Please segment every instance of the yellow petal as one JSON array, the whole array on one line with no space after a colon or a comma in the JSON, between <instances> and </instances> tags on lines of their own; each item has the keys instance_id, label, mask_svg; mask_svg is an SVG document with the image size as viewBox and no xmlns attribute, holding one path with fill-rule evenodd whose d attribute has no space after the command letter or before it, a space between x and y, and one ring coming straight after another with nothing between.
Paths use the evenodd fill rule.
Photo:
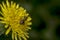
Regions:
<instances>
[{"instance_id":1,"label":"yellow petal","mask_svg":"<svg viewBox=\"0 0 60 40\"><path fill-rule=\"evenodd\" d=\"M0 22L1 23L5 23L7 22L1 21Z\"/></svg>"},{"instance_id":2,"label":"yellow petal","mask_svg":"<svg viewBox=\"0 0 60 40\"><path fill-rule=\"evenodd\" d=\"M29 18L28 16L27 21L31 21L32 20L30 16Z\"/></svg>"},{"instance_id":3,"label":"yellow petal","mask_svg":"<svg viewBox=\"0 0 60 40\"><path fill-rule=\"evenodd\" d=\"M13 1L11 1L11 8L13 4Z\"/></svg>"},{"instance_id":4,"label":"yellow petal","mask_svg":"<svg viewBox=\"0 0 60 40\"><path fill-rule=\"evenodd\" d=\"M0 10L0 14L3 15L3 14Z\"/></svg>"},{"instance_id":5,"label":"yellow petal","mask_svg":"<svg viewBox=\"0 0 60 40\"><path fill-rule=\"evenodd\" d=\"M10 5L8 1L9 0L6 1L7 7L10 7Z\"/></svg>"},{"instance_id":6,"label":"yellow petal","mask_svg":"<svg viewBox=\"0 0 60 40\"><path fill-rule=\"evenodd\" d=\"M27 39L23 34L22 37L24 40L28 40Z\"/></svg>"},{"instance_id":7,"label":"yellow petal","mask_svg":"<svg viewBox=\"0 0 60 40\"><path fill-rule=\"evenodd\" d=\"M5 10L1 4L0 5L0 6L3 12Z\"/></svg>"},{"instance_id":8,"label":"yellow petal","mask_svg":"<svg viewBox=\"0 0 60 40\"><path fill-rule=\"evenodd\" d=\"M9 27L7 26L9 25L5 25L5 28Z\"/></svg>"},{"instance_id":9,"label":"yellow petal","mask_svg":"<svg viewBox=\"0 0 60 40\"><path fill-rule=\"evenodd\" d=\"M11 7L14 8L16 7L16 3L12 3Z\"/></svg>"},{"instance_id":10,"label":"yellow petal","mask_svg":"<svg viewBox=\"0 0 60 40\"><path fill-rule=\"evenodd\" d=\"M0 18L1 19L3 20L5 18L1 17Z\"/></svg>"},{"instance_id":11,"label":"yellow petal","mask_svg":"<svg viewBox=\"0 0 60 40\"><path fill-rule=\"evenodd\" d=\"M31 29L31 27L27 27L27 29Z\"/></svg>"},{"instance_id":12,"label":"yellow petal","mask_svg":"<svg viewBox=\"0 0 60 40\"><path fill-rule=\"evenodd\" d=\"M1 9L2 13L0 13L4 16L3 14L5 13L6 14L8 10L7 10L0 4Z\"/></svg>"},{"instance_id":13,"label":"yellow petal","mask_svg":"<svg viewBox=\"0 0 60 40\"><path fill-rule=\"evenodd\" d=\"M12 32L12 40L14 40L14 32Z\"/></svg>"},{"instance_id":14,"label":"yellow petal","mask_svg":"<svg viewBox=\"0 0 60 40\"><path fill-rule=\"evenodd\" d=\"M32 25L32 22L28 22L27 25Z\"/></svg>"},{"instance_id":15,"label":"yellow petal","mask_svg":"<svg viewBox=\"0 0 60 40\"><path fill-rule=\"evenodd\" d=\"M11 29L11 27L9 27L6 32L5 34L7 35L10 31Z\"/></svg>"},{"instance_id":16,"label":"yellow petal","mask_svg":"<svg viewBox=\"0 0 60 40\"><path fill-rule=\"evenodd\" d=\"M27 12L26 16L30 15L28 14Z\"/></svg>"},{"instance_id":17,"label":"yellow petal","mask_svg":"<svg viewBox=\"0 0 60 40\"><path fill-rule=\"evenodd\" d=\"M25 32L24 34L28 39L29 37Z\"/></svg>"},{"instance_id":18,"label":"yellow petal","mask_svg":"<svg viewBox=\"0 0 60 40\"><path fill-rule=\"evenodd\" d=\"M17 4L16 9L20 8L19 7L19 4Z\"/></svg>"},{"instance_id":19,"label":"yellow petal","mask_svg":"<svg viewBox=\"0 0 60 40\"><path fill-rule=\"evenodd\" d=\"M4 2L2 2L3 7L6 9L6 4L5 6Z\"/></svg>"},{"instance_id":20,"label":"yellow petal","mask_svg":"<svg viewBox=\"0 0 60 40\"><path fill-rule=\"evenodd\" d=\"M20 7L21 12L23 10L24 12L24 8L22 7Z\"/></svg>"},{"instance_id":21,"label":"yellow petal","mask_svg":"<svg viewBox=\"0 0 60 40\"><path fill-rule=\"evenodd\" d=\"M17 34L15 32L15 40L19 40L17 38Z\"/></svg>"},{"instance_id":22,"label":"yellow petal","mask_svg":"<svg viewBox=\"0 0 60 40\"><path fill-rule=\"evenodd\" d=\"M24 13L26 13L26 10L24 10Z\"/></svg>"},{"instance_id":23,"label":"yellow petal","mask_svg":"<svg viewBox=\"0 0 60 40\"><path fill-rule=\"evenodd\" d=\"M22 40L20 36L18 36L19 38L19 40Z\"/></svg>"}]
</instances>

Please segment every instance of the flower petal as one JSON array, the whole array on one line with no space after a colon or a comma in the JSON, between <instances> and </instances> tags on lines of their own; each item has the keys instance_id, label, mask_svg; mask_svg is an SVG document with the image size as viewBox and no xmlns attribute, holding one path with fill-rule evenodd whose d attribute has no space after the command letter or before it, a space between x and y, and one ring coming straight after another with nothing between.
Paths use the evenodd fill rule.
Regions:
<instances>
[{"instance_id":1,"label":"flower petal","mask_svg":"<svg viewBox=\"0 0 60 40\"><path fill-rule=\"evenodd\" d=\"M6 29L8 26L8 24L6 24L5 27Z\"/></svg>"},{"instance_id":2,"label":"flower petal","mask_svg":"<svg viewBox=\"0 0 60 40\"><path fill-rule=\"evenodd\" d=\"M19 40L17 38L17 34L15 32L15 40Z\"/></svg>"},{"instance_id":3,"label":"flower petal","mask_svg":"<svg viewBox=\"0 0 60 40\"><path fill-rule=\"evenodd\" d=\"M26 21L31 21L32 20L31 17L28 17Z\"/></svg>"},{"instance_id":4,"label":"flower petal","mask_svg":"<svg viewBox=\"0 0 60 40\"><path fill-rule=\"evenodd\" d=\"M27 40L25 36L23 34L22 37L24 40Z\"/></svg>"},{"instance_id":5,"label":"flower petal","mask_svg":"<svg viewBox=\"0 0 60 40\"><path fill-rule=\"evenodd\" d=\"M20 36L18 36L19 38L19 40L22 40Z\"/></svg>"},{"instance_id":6,"label":"flower petal","mask_svg":"<svg viewBox=\"0 0 60 40\"><path fill-rule=\"evenodd\" d=\"M2 4L5 10L6 9L7 9L5 4L4 3L3 1Z\"/></svg>"},{"instance_id":7,"label":"flower petal","mask_svg":"<svg viewBox=\"0 0 60 40\"><path fill-rule=\"evenodd\" d=\"M12 33L12 40L14 40L14 35L15 35L13 31Z\"/></svg>"},{"instance_id":8,"label":"flower petal","mask_svg":"<svg viewBox=\"0 0 60 40\"><path fill-rule=\"evenodd\" d=\"M32 22L28 22L27 25L32 25Z\"/></svg>"},{"instance_id":9,"label":"flower petal","mask_svg":"<svg viewBox=\"0 0 60 40\"><path fill-rule=\"evenodd\" d=\"M10 7L10 5L8 1L9 0L6 1L7 7Z\"/></svg>"},{"instance_id":10,"label":"flower petal","mask_svg":"<svg viewBox=\"0 0 60 40\"><path fill-rule=\"evenodd\" d=\"M11 27L9 27L6 32L5 34L7 35L10 31L11 29Z\"/></svg>"},{"instance_id":11,"label":"flower petal","mask_svg":"<svg viewBox=\"0 0 60 40\"><path fill-rule=\"evenodd\" d=\"M19 4L17 4L16 9L20 8L19 7Z\"/></svg>"}]
</instances>

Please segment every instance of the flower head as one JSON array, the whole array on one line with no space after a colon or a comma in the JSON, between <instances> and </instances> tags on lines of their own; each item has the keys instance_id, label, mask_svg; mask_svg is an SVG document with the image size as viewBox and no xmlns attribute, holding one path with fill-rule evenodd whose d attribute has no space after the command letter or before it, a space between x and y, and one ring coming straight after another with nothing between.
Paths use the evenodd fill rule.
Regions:
<instances>
[{"instance_id":1,"label":"flower head","mask_svg":"<svg viewBox=\"0 0 60 40\"><path fill-rule=\"evenodd\" d=\"M6 0L6 3L2 2L2 6L0 3L1 11L0 12L3 17L0 16L0 19L3 21L0 21L1 23L5 23L5 25L6 23L5 28L7 28L6 32L5 33L7 36L11 30L12 32L12 40L15 40L13 39L17 40L19 37L19 40L21 40L23 38L24 40L28 40L26 39L29 38L28 33L27 31L30 29L31 29L29 25L33 24L29 21L31 21L31 18L24 8L19 6L19 4L17 4L12 1L11 2L10 4L8 1L9 0ZM17 37L18 37L18 38L17 39Z\"/></svg>"}]
</instances>

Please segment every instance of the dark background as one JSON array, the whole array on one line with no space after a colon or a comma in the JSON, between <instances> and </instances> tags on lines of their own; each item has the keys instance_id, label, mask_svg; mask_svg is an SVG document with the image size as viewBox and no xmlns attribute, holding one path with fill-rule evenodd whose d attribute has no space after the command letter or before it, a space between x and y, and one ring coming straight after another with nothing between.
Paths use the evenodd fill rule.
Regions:
<instances>
[{"instance_id":1,"label":"dark background","mask_svg":"<svg viewBox=\"0 0 60 40\"><path fill-rule=\"evenodd\" d=\"M30 35L29 33L30 38L27 40L60 40L60 0L12 0L13 1L18 4L20 4L20 6L24 7L30 15L32 19L32 23L31 28L33 28L29 31ZM1 28L2 24L0 24L0 31L1 29L0 34L0 40L11 40L11 35L10 34L6 36L4 34L5 29L2 27ZM0 0L0 4L3 3L1 2L6 0ZM10 0L8 0L10 1L12 1Z\"/></svg>"}]
</instances>

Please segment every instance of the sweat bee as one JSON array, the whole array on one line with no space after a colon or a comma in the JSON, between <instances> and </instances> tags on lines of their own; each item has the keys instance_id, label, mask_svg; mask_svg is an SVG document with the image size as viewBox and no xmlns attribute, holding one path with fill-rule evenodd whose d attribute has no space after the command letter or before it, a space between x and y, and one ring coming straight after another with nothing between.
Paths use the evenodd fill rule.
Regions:
<instances>
[{"instance_id":1,"label":"sweat bee","mask_svg":"<svg viewBox=\"0 0 60 40\"><path fill-rule=\"evenodd\" d=\"M23 23L27 20L28 16L24 16L24 18L20 20L20 24L25 24Z\"/></svg>"}]
</instances>

